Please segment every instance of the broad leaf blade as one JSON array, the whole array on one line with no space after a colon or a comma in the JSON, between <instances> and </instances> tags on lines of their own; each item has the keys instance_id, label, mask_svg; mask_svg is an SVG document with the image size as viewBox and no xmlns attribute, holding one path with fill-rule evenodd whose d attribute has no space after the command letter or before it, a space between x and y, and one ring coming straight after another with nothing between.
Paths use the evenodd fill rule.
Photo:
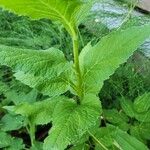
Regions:
<instances>
[{"instance_id":1,"label":"broad leaf blade","mask_svg":"<svg viewBox=\"0 0 150 150\"><path fill-rule=\"evenodd\" d=\"M100 102L98 98L96 96L90 95L86 95L81 105L77 105L75 101L68 99L67 101L63 101L56 106L54 111L53 118L53 126L51 130L50 131L49 135L46 139L44 145L44 150L49 150L50 147L51 149L52 150L64 150L68 145L73 144L73 143L78 141L90 128L94 127L98 120L101 112Z\"/></svg>"},{"instance_id":2,"label":"broad leaf blade","mask_svg":"<svg viewBox=\"0 0 150 150\"><path fill-rule=\"evenodd\" d=\"M84 1L84 0L43 0L12 0L0 0L0 5L4 7L4 8L12 11L20 15L26 15L34 19L49 18L49 19L58 20L62 22L65 27L69 32L71 34L73 33L72 29L77 27L78 24L84 19L88 12L90 7L91 7L93 2L91 2L88 0Z\"/></svg>"},{"instance_id":3,"label":"broad leaf blade","mask_svg":"<svg viewBox=\"0 0 150 150\"><path fill-rule=\"evenodd\" d=\"M83 87L85 90L85 92L89 92L98 93L100 89L103 85L104 80L108 79L110 75L112 75L117 68L118 68L120 64L124 63L140 45L150 36L150 25L144 25L146 26L134 27L130 28L123 31L118 31L114 32L103 38L102 39L97 45L93 47L89 45L84 48L80 55L80 65L84 82Z\"/></svg>"},{"instance_id":4,"label":"broad leaf blade","mask_svg":"<svg viewBox=\"0 0 150 150\"><path fill-rule=\"evenodd\" d=\"M38 50L22 49L0 45L0 64L5 65L12 67L13 71L17 73L15 75L17 79L33 88L35 88L41 92L46 95L53 96L55 96L65 92L68 90L68 86L69 74L68 70L70 69L70 63L67 62L62 52L56 49L52 48L51 48L47 50Z\"/></svg>"}]
</instances>

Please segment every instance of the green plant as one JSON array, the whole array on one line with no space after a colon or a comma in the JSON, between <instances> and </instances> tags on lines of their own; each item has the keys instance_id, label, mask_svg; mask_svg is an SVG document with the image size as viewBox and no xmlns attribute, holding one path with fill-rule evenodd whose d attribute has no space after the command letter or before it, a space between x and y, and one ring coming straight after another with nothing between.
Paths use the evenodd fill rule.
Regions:
<instances>
[{"instance_id":1,"label":"green plant","mask_svg":"<svg viewBox=\"0 0 150 150\"><path fill-rule=\"evenodd\" d=\"M111 33L103 38L96 45L92 46L91 43L84 47L79 55L79 33L78 26L85 18L93 3L93 2L86 0L74 0L70 1L66 0L53 0L49 1L45 0L13 0L15 1L7 0L0 0L0 5L7 9L12 11L20 15L26 15L33 19L40 19L45 18L60 21L71 36L73 45L73 61L67 61L62 52L56 48L52 48L45 50L38 50L24 49L0 45L0 63L10 67L13 69L15 78L25 84L36 89L43 94L49 96L47 99L39 102L35 102L32 104L24 102L15 106L5 106L4 108L13 113L20 114L27 119L28 131L30 135L32 143L32 148L36 147L35 135L36 125L46 124L52 122L52 126L47 137L44 141L43 148L45 150L63 150L72 145L81 149L85 146L85 142L89 136L94 137L93 135L100 124L100 116L102 112L101 104L97 95L103 85L104 80L108 79L111 74L118 68L120 64L124 63L132 54L150 35L150 26L149 24L142 26L134 27L124 30L119 30ZM62 94L70 90L70 95L72 98L67 97ZM139 143L135 140L134 144L140 144L143 150L147 148L141 143ZM117 133L122 134L120 130Z\"/></svg>"}]
</instances>

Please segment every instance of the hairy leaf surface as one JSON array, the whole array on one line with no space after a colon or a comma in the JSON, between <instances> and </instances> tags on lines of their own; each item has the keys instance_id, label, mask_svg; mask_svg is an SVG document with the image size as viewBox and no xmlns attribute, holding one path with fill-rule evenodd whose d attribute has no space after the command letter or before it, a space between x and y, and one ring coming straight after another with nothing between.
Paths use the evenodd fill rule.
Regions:
<instances>
[{"instance_id":1,"label":"hairy leaf surface","mask_svg":"<svg viewBox=\"0 0 150 150\"><path fill-rule=\"evenodd\" d=\"M101 113L100 101L99 100L96 96L92 95L86 95L84 99L81 104L82 105L77 105L75 101L69 99L60 103L57 104L54 111L53 116L53 126L51 130L50 131L49 135L46 139L44 145L44 150L49 150L50 147L51 149L52 150L64 150L68 145L72 144L81 138L83 134L87 132L91 127L94 127L98 120Z\"/></svg>"},{"instance_id":2,"label":"hairy leaf surface","mask_svg":"<svg viewBox=\"0 0 150 150\"><path fill-rule=\"evenodd\" d=\"M150 36L150 25L144 25L146 26L134 27L130 28L123 31L118 31L114 32L103 38L102 39L96 46L92 47L90 44L84 48L80 55L80 63L83 79L84 82L83 87L85 90L85 92L94 92L98 93L100 89L103 85L104 80L108 79L110 75L112 75L117 68L118 68L120 64L125 62L140 45Z\"/></svg>"},{"instance_id":3,"label":"hairy leaf surface","mask_svg":"<svg viewBox=\"0 0 150 150\"><path fill-rule=\"evenodd\" d=\"M60 94L66 92L68 89L68 83L69 75L68 71L70 68L70 63L67 62L62 52L54 48L51 48L47 50L38 50L22 49L0 45L0 64L9 66L16 72L15 77L19 80L25 84L31 86L29 87L35 88L44 94L51 96L59 95Z\"/></svg>"},{"instance_id":4,"label":"hairy leaf surface","mask_svg":"<svg viewBox=\"0 0 150 150\"><path fill-rule=\"evenodd\" d=\"M93 2L89 0L46 0L12 0L0 0L0 5L4 7L4 8L12 11L20 15L26 15L34 19L36 19L47 18L61 21L70 34L74 34L72 30L84 19L87 14L87 13Z\"/></svg>"}]
</instances>

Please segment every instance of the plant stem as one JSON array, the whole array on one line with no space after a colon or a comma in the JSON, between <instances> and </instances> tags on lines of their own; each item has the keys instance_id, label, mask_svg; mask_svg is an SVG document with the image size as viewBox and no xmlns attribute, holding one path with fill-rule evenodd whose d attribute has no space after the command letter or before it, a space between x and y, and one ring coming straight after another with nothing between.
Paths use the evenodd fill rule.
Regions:
<instances>
[{"instance_id":1,"label":"plant stem","mask_svg":"<svg viewBox=\"0 0 150 150\"><path fill-rule=\"evenodd\" d=\"M29 121L29 128L27 127L28 132L30 136L31 144L31 146L34 146L35 142L35 125Z\"/></svg>"},{"instance_id":2,"label":"plant stem","mask_svg":"<svg viewBox=\"0 0 150 150\"><path fill-rule=\"evenodd\" d=\"M73 37L72 35L73 48L74 60L75 69L77 78L77 88L78 92L77 90L78 93L77 93L80 99L78 100L77 101L78 104L80 104L80 101L83 97L82 81L81 70L80 71L79 59L79 43L78 34L76 33L75 32Z\"/></svg>"}]
</instances>

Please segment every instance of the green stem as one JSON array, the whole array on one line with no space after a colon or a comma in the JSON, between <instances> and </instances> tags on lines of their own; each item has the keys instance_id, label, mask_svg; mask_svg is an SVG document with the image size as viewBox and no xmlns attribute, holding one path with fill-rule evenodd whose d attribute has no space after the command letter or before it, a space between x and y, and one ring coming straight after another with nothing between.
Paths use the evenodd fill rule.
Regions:
<instances>
[{"instance_id":1,"label":"green stem","mask_svg":"<svg viewBox=\"0 0 150 150\"><path fill-rule=\"evenodd\" d=\"M35 125L33 124L29 121L29 128L27 127L28 132L30 136L31 144L31 146L34 146L35 142Z\"/></svg>"},{"instance_id":2,"label":"green stem","mask_svg":"<svg viewBox=\"0 0 150 150\"><path fill-rule=\"evenodd\" d=\"M77 79L77 91L78 89L77 93L78 91L79 100L76 101L79 103L80 103L80 101L83 97L82 81L82 77L79 63L79 43L78 34L74 32L74 34L72 38L73 46L74 61L74 63Z\"/></svg>"}]
</instances>

